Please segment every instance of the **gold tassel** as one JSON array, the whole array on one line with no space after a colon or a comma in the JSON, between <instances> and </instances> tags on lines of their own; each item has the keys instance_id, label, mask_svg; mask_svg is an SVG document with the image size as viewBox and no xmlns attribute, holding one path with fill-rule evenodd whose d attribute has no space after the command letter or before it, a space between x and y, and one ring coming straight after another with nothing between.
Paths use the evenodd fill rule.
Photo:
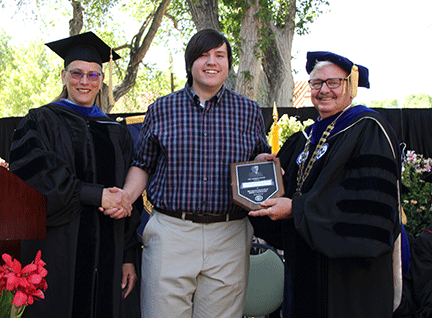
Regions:
<instances>
[{"instance_id":1,"label":"gold tassel","mask_svg":"<svg viewBox=\"0 0 432 318\"><path fill-rule=\"evenodd\" d=\"M401 206L402 214L402 222L405 226L407 223L407 217L405 212L403 208Z\"/></svg>"},{"instance_id":2,"label":"gold tassel","mask_svg":"<svg viewBox=\"0 0 432 318\"><path fill-rule=\"evenodd\" d=\"M272 126L271 133L271 143L272 153L276 153L278 152L280 148L279 141L279 132L280 128L278 124L278 114L276 104L274 101L273 114L273 118L274 122Z\"/></svg>"},{"instance_id":3,"label":"gold tassel","mask_svg":"<svg viewBox=\"0 0 432 318\"><path fill-rule=\"evenodd\" d=\"M108 91L109 98L109 102L110 106L114 106L115 102L113 94L113 87L112 83L113 69L112 62L113 64L112 50L111 48L110 52L109 69L109 93Z\"/></svg>"},{"instance_id":4,"label":"gold tassel","mask_svg":"<svg viewBox=\"0 0 432 318\"><path fill-rule=\"evenodd\" d=\"M351 89L352 98L356 97L357 93L358 84L359 80L359 73L357 65L353 64L352 68L349 81Z\"/></svg>"}]
</instances>

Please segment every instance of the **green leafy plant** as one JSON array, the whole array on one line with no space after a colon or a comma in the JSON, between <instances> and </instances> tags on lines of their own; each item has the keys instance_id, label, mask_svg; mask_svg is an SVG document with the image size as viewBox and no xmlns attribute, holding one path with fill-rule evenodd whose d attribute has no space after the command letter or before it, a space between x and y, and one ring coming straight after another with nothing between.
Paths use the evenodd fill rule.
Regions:
<instances>
[{"instance_id":1,"label":"green leafy plant","mask_svg":"<svg viewBox=\"0 0 432 318\"><path fill-rule=\"evenodd\" d=\"M432 208L431 204L432 194L432 184L424 180L427 175L432 171L432 158L424 158L423 155L417 154L413 151L408 151L403 161L402 174L402 184L406 187L405 191L402 191L402 206L406 216L406 222L405 227L408 233L409 233L415 237L426 227L432 223Z\"/></svg>"},{"instance_id":2,"label":"green leafy plant","mask_svg":"<svg viewBox=\"0 0 432 318\"><path fill-rule=\"evenodd\" d=\"M315 122L311 119L302 122L297 119L297 118L293 116L289 116L285 113L277 122L280 128L279 143L281 147L287 139L293 134L304 129L308 126L314 123ZM271 134L271 130L270 128L270 132L267 137L270 143Z\"/></svg>"}]
</instances>

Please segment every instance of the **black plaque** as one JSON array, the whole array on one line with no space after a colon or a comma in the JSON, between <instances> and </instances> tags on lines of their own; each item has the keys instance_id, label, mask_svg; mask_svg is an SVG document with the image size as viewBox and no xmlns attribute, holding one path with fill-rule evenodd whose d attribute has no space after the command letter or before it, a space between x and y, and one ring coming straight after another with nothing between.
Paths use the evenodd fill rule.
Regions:
<instances>
[{"instance_id":1,"label":"black plaque","mask_svg":"<svg viewBox=\"0 0 432 318\"><path fill-rule=\"evenodd\" d=\"M231 164L231 173L233 197L234 202L239 205L248 210L256 210L261 208L260 204L268 199L283 196L285 192L283 184L282 175L279 158L276 158L272 161L255 161L236 163Z\"/></svg>"}]
</instances>

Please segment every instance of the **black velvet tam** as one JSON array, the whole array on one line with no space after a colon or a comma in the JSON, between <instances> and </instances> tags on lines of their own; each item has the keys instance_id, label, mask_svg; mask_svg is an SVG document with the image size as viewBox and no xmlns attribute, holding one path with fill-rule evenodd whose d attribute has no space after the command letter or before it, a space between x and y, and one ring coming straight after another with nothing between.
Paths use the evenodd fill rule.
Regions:
<instances>
[{"instance_id":1,"label":"black velvet tam","mask_svg":"<svg viewBox=\"0 0 432 318\"><path fill-rule=\"evenodd\" d=\"M337 65L344 70L349 74L351 74L352 68L354 63L348 59L339 55L330 52L322 51L307 52L307 57L306 70L309 75L316 64L321 61L329 61ZM355 64L358 68L359 73L358 86L363 87L370 88L369 77L369 72L367 68L361 65Z\"/></svg>"}]
</instances>

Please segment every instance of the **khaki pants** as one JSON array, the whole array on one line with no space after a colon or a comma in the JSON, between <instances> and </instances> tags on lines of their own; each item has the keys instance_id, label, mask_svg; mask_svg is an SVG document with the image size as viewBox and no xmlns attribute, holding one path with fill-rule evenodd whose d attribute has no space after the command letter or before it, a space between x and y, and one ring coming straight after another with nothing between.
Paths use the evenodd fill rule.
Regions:
<instances>
[{"instance_id":1,"label":"khaki pants","mask_svg":"<svg viewBox=\"0 0 432 318\"><path fill-rule=\"evenodd\" d=\"M208 224L201 224L183 220L168 216L154 210L144 230L143 237L144 245L142 263L141 309L143 318L173 318L177 317L192 318L229 318L242 317L249 266L249 255L253 230L247 217L241 220Z\"/></svg>"}]
</instances>

